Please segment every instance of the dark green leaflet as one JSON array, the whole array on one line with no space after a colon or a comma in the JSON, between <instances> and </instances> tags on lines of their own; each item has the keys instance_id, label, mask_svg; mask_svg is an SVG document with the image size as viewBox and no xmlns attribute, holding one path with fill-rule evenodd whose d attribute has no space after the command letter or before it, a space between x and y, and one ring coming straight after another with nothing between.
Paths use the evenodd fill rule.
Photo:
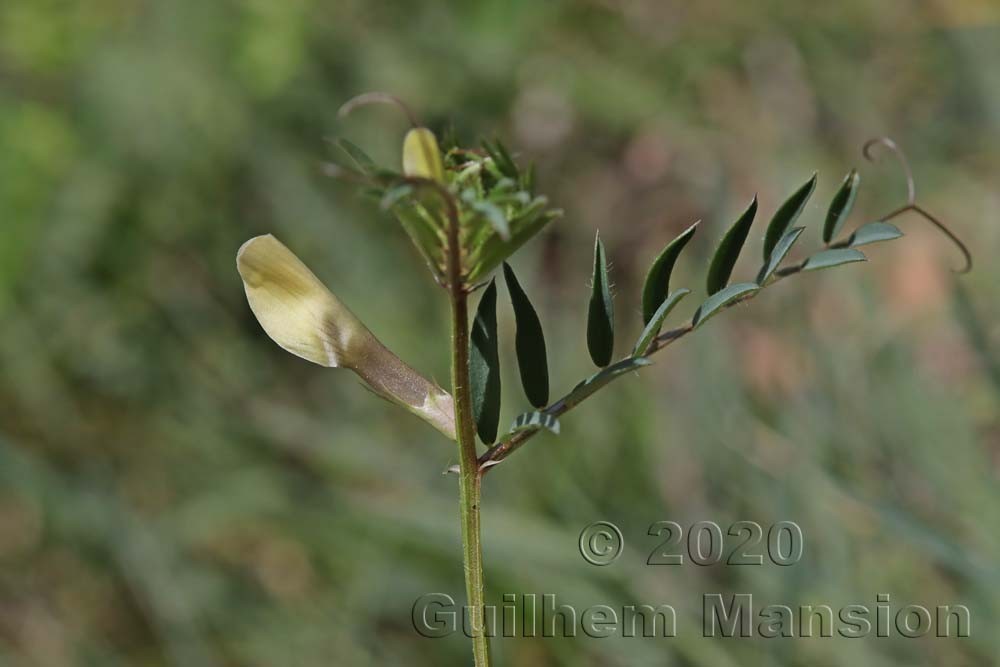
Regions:
<instances>
[{"instance_id":1,"label":"dark green leaflet","mask_svg":"<svg viewBox=\"0 0 1000 667\"><path fill-rule=\"evenodd\" d=\"M599 367L607 366L612 359L614 343L614 310L609 281L606 255L604 247L598 236L595 241L593 281L591 298L589 303L587 335L588 350L593 361Z\"/></svg>"},{"instance_id":2,"label":"dark green leaflet","mask_svg":"<svg viewBox=\"0 0 1000 667\"><path fill-rule=\"evenodd\" d=\"M711 263L707 277L707 290L709 295L716 293L726 286L731 276L734 267L747 238L758 207L757 197L755 196L745 211L730 228L720 242Z\"/></svg>"},{"instance_id":3,"label":"dark green leaflet","mask_svg":"<svg viewBox=\"0 0 1000 667\"><path fill-rule=\"evenodd\" d=\"M860 181L860 177L856 170L852 169L845 178L839 190L831 202L823 229L823 242L829 244L836 237L854 206Z\"/></svg>"},{"instance_id":4,"label":"dark green leaflet","mask_svg":"<svg viewBox=\"0 0 1000 667\"><path fill-rule=\"evenodd\" d=\"M493 443L497 436L499 421L501 390L498 348L496 307L497 293L495 281L491 281L483 294L478 306L470 337L469 377L474 417L480 439L487 444Z\"/></svg>"},{"instance_id":5,"label":"dark green leaflet","mask_svg":"<svg viewBox=\"0 0 1000 667\"><path fill-rule=\"evenodd\" d=\"M546 348L543 329L534 307L520 285L511 267L505 262L503 266L505 279L515 315L516 325L516 333L515 344L521 381L527 398L534 407L543 408L549 401L549 380Z\"/></svg>"},{"instance_id":6,"label":"dark green leaflet","mask_svg":"<svg viewBox=\"0 0 1000 667\"><path fill-rule=\"evenodd\" d=\"M815 188L818 176L815 174L783 203L774 215L766 231L763 249L763 258L765 262L769 261L772 253L778 242L800 215Z\"/></svg>"},{"instance_id":7,"label":"dark green leaflet","mask_svg":"<svg viewBox=\"0 0 1000 667\"><path fill-rule=\"evenodd\" d=\"M670 277L675 263L681 252L693 236L699 223L695 222L666 246L652 264L647 274L644 284L642 298L643 323L648 324L658 308L667 297L669 288Z\"/></svg>"}]
</instances>

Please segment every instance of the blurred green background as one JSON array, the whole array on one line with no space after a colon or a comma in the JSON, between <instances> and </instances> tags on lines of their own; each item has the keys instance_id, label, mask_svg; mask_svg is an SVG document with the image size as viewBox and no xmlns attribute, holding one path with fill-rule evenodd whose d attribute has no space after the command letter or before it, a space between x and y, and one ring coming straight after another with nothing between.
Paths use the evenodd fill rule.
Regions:
<instances>
[{"instance_id":1,"label":"blurred green background","mask_svg":"<svg viewBox=\"0 0 1000 667\"><path fill-rule=\"evenodd\" d=\"M249 236L272 231L305 260L387 345L430 376L448 379L445 303L398 227L374 205L321 173L331 138L346 136L395 167L405 123L390 107L365 109L339 122L336 108L359 91L386 90L401 96L437 131L452 125L465 142L496 134L538 167L541 187L567 213L514 261L546 324L555 392L566 390L590 371L583 332L593 234L599 227L614 265L622 352L640 328L638 293L646 266L663 244L698 217L706 220L673 280L701 292L707 258L719 236L757 191L765 217L816 168L821 178L802 245L816 247L826 203L850 166L862 167L863 188L854 225L898 205L905 192L896 166L863 162L859 146L872 135L891 134L911 155L922 203L959 229L979 259L977 271L956 281L957 253L931 228L917 219L901 221L906 238L868 251L871 262L789 281L660 355L654 368L621 382L563 420L562 436L542 435L487 477L483 504L489 593L551 593L576 606L671 603L681 615L676 639L506 639L494 643L501 666L991 665L1000 653L1000 372L999 273L990 256L1000 248L1000 7L991 0L805 3L648 0L412 2L1 0L0 16L0 665L276 666L469 665L465 638L421 639L410 626L411 605L425 592L463 596L455 478L441 475L455 454L434 430L363 391L352 374L312 366L277 349L251 317L235 267L235 250ZM966 604L973 615L968 639L702 639L701 594L751 592L761 604L875 604L876 593L890 593L894 605ZM651 522L799 522L806 538L804 558L794 567L648 567ZM614 566L585 564L575 545L582 527L598 519L618 523L629 546ZM513 363L511 316L504 307L505 421L525 408ZM760 250L753 244L736 273L751 277Z\"/></svg>"}]
</instances>

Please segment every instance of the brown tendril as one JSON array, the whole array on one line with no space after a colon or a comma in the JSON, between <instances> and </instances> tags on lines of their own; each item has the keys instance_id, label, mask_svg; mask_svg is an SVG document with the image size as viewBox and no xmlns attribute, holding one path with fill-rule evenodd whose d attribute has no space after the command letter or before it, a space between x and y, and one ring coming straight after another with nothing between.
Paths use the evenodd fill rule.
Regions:
<instances>
[{"instance_id":1,"label":"brown tendril","mask_svg":"<svg viewBox=\"0 0 1000 667\"><path fill-rule=\"evenodd\" d=\"M405 114L410 123L411 127L419 127L420 125L416 116L410 108L399 98L388 93L375 91L358 95L352 98L343 104L338 111L338 118L343 118L347 116L359 107L375 104L387 104L395 106Z\"/></svg>"},{"instance_id":2,"label":"brown tendril","mask_svg":"<svg viewBox=\"0 0 1000 667\"><path fill-rule=\"evenodd\" d=\"M907 187L907 206L913 206L916 202L916 191L915 184L911 168L908 160L905 154L891 138L884 136L871 139L864 144L863 150L863 154L866 159L873 163L877 162L877 158L872 154L872 148L879 145L883 146L892 153L899 163L904 173Z\"/></svg>"},{"instance_id":3,"label":"brown tendril","mask_svg":"<svg viewBox=\"0 0 1000 667\"><path fill-rule=\"evenodd\" d=\"M961 253L965 262L964 266L953 272L961 274L971 271L973 264L971 253L965 244L945 223L922 207L917 204L915 183L909 162L904 152L891 138L884 136L871 139L863 145L863 154L866 159L874 163L877 159L872 153L872 149L877 146L882 146L891 152L901 166L906 180L907 194L906 204L882 217L882 221L887 221L908 212L915 213L941 231L958 249Z\"/></svg>"}]
</instances>

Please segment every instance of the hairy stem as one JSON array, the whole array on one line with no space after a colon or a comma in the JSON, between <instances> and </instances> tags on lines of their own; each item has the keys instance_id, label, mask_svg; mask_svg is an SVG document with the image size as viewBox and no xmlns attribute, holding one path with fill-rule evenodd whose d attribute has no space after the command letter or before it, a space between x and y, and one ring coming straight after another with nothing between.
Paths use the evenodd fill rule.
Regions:
<instances>
[{"instance_id":1,"label":"hairy stem","mask_svg":"<svg viewBox=\"0 0 1000 667\"><path fill-rule=\"evenodd\" d=\"M461 244L458 212L453 198L443 187L439 191L445 203L448 220L448 288L451 304L452 353L451 380L455 411L455 422L459 464L460 514L462 535L464 572L473 646L474 667L490 667L490 649L484 621L485 590L481 536L481 515L480 510L482 473L477 459L475 428L469 379L469 349L468 294L462 279Z\"/></svg>"},{"instance_id":2,"label":"hairy stem","mask_svg":"<svg viewBox=\"0 0 1000 667\"><path fill-rule=\"evenodd\" d=\"M460 508L462 529L463 556L467 597L472 628L473 652L476 667L486 667L490 664L489 645L485 635L484 616L484 582L480 516L481 484L482 477L477 459L471 397L469 385L469 342L467 296L463 294L452 300L452 386L455 403L455 414L459 461Z\"/></svg>"},{"instance_id":3,"label":"hairy stem","mask_svg":"<svg viewBox=\"0 0 1000 667\"><path fill-rule=\"evenodd\" d=\"M476 436L472 416L472 395L469 391L469 343L468 298L463 294L452 300L451 337L452 350L451 383L455 399L455 427L458 437L459 479L458 483L462 522L462 555L465 566L465 588L472 625L472 652L477 667L487 667L490 663L490 651L483 622L483 606L485 602L485 586L483 578L483 552L479 509L482 479L476 454Z\"/></svg>"}]
</instances>

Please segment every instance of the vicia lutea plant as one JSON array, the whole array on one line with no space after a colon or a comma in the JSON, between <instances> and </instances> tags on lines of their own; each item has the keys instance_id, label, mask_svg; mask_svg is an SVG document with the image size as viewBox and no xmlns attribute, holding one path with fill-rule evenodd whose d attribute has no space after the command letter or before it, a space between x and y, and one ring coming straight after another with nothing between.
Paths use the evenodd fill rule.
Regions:
<instances>
[{"instance_id":1,"label":"vicia lutea plant","mask_svg":"<svg viewBox=\"0 0 1000 667\"><path fill-rule=\"evenodd\" d=\"M907 203L877 220L843 235L861 181L856 171L850 170L830 204L820 232L823 247L792 263L788 259L806 229L800 222L818 181L815 174L791 194L764 226L760 268L750 280L732 281L734 269L757 219L758 203L755 197L719 241L707 271L704 297L689 320L671 329L663 328L675 307L696 290L672 285L672 271L699 225L691 225L661 250L649 269L641 296L643 330L624 356L616 359L616 324L607 250L599 238L595 240L585 342L597 370L561 397L551 401L545 340L539 316L506 259L561 214L536 189L532 169L523 169L500 142L483 142L479 148L464 148L449 142L441 146L433 133L415 122L403 141L401 172L377 166L361 149L343 139L337 143L353 166L330 166L333 174L360 184L397 218L451 304L451 394L396 357L283 243L269 235L249 239L237 253L237 264L251 308L268 336L289 352L322 366L348 368L362 378L373 391L424 419L457 445L458 465L448 470L458 474L464 566L475 666L490 665L490 649L483 623L484 587L480 521L481 484L485 474L541 431L559 432L559 418L614 379L649 364L651 355L704 325L712 316L793 275L866 260L859 247L902 237L902 231L889 221L910 212L933 223L959 245L968 271L972 261L963 244L937 219L917 204L907 160L890 139L877 139L865 146L866 158L877 145L892 151L907 174ZM497 321L498 282L500 274L513 308L516 326L515 349L525 398L533 408L518 417L505 433L499 433L500 387ZM370 102L399 102L384 94L368 94L347 104L345 111ZM476 311L470 325L469 297L482 287ZM477 438L485 447L477 452Z\"/></svg>"}]
</instances>

